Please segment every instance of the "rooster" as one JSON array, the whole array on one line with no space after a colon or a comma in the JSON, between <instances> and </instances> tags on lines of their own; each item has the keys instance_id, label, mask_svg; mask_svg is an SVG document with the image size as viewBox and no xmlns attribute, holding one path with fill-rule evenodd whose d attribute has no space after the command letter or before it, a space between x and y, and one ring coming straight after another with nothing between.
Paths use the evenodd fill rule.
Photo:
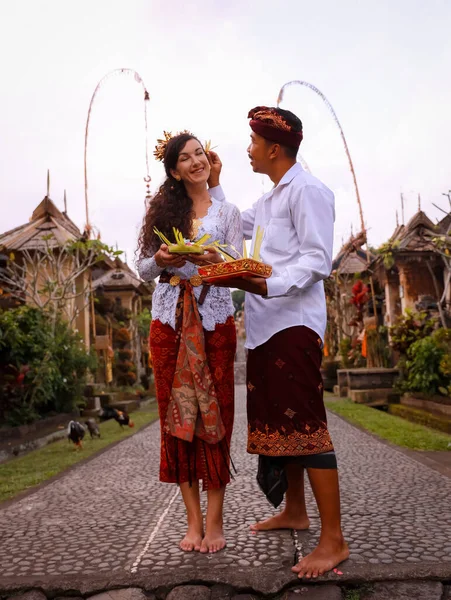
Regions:
<instances>
[{"instance_id":1,"label":"rooster","mask_svg":"<svg viewBox=\"0 0 451 600\"><path fill-rule=\"evenodd\" d=\"M73 420L69 422L67 432L68 440L73 442L75 444L75 448L81 449L83 448L82 444L82 440L85 435L85 430L84 426L80 423Z\"/></svg>"},{"instance_id":2,"label":"rooster","mask_svg":"<svg viewBox=\"0 0 451 600\"><path fill-rule=\"evenodd\" d=\"M108 420L112 418L123 428L124 425L131 427L134 427L134 423L130 419L130 417L127 412L116 409L112 407L104 407L102 411L99 416L101 420Z\"/></svg>"},{"instance_id":3,"label":"rooster","mask_svg":"<svg viewBox=\"0 0 451 600\"><path fill-rule=\"evenodd\" d=\"M96 437L100 438L100 433L99 428L94 418L89 418L86 422L85 420L85 425L87 428L90 434L92 440L95 436Z\"/></svg>"}]
</instances>

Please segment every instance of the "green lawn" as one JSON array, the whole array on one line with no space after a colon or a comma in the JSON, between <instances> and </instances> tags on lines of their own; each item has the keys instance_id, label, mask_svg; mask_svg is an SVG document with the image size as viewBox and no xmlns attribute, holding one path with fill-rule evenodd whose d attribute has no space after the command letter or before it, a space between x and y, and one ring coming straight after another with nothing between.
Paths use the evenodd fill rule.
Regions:
<instances>
[{"instance_id":1,"label":"green lawn","mask_svg":"<svg viewBox=\"0 0 451 600\"><path fill-rule=\"evenodd\" d=\"M385 412L360 404L355 403L348 399L330 400L326 399L325 404L328 409L340 415L350 422L359 426L387 441L400 446L416 450L451 451L451 436L389 414Z\"/></svg>"},{"instance_id":2,"label":"green lawn","mask_svg":"<svg viewBox=\"0 0 451 600\"><path fill-rule=\"evenodd\" d=\"M16 458L0 465L0 502L10 498L60 473L69 467L87 458L116 441L123 439L135 433L144 426L158 419L158 407L154 404L132 413L132 420L135 424L134 428L124 427L123 431L117 422L112 420L99 424L101 438L91 439L88 431L83 441L83 449L76 451L73 443L65 439L50 444L40 449L31 452L21 457Z\"/></svg>"}]
</instances>

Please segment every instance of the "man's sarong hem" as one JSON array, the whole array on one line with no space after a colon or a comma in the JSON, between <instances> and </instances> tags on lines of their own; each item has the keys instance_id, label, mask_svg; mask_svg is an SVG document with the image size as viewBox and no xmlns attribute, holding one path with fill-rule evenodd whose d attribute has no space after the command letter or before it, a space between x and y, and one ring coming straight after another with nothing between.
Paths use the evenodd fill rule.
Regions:
<instances>
[{"instance_id":1,"label":"man's sarong hem","mask_svg":"<svg viewBox=\"0 0 451 600\"><path fill-rule=\"evenodd\" d=\"M273 457L288 457L305 456L321 454L328 452L335 451L332 444L319 451L315 449L310 450L295 451L291 450L283 452L266 451L254 449L247 448L247 454L258 455Z\"/></svg>"}]
</instances>

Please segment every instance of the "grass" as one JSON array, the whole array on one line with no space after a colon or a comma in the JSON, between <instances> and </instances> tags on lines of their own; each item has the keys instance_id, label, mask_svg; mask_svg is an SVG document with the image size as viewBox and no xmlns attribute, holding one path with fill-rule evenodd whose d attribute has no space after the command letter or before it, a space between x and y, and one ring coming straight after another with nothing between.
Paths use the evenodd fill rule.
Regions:
<instances>
[{"instance_id":1,"label":"grass","mask_svg":"<svg viewBox=\"0 0 451 600\"><path fill-rule=\"evenodd\" d=\"M71 466L95 454L100 450L135 433L144 426L158 419L158 409L156 405L151 405L132 414L132 419L135 424L134 428L126 427L122 430L116 421L110 420L100 424L101 438L91 439L87 431L83 443L83 449L75 452L74 444L66 439L52 443L40 449L31 452L21 457L15 458L0 465L0 502L9 499L22 492L33 487L62 472Z\"/></svg>"},{"instance_id":2,"label":"grass","mask_svg":"<svg viewBox=\"0 0 451 600\"><path fill-rule=\"evenodd\" d=\"M355 403L348 399L330 400L325 399L326 408L343 417L350 422L396 445L416 450L431 451L451 451L451 436L418 424L412 423L401 418L364 405Z\"/></svg>"}]
</instances>

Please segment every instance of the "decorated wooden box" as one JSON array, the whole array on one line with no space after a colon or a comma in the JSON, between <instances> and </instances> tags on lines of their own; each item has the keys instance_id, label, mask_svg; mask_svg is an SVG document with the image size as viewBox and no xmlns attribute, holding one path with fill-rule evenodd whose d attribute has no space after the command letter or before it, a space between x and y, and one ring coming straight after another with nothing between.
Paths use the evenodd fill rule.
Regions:
<instances>
[{"instance_id":1,"label":"decorated wooden box","mask_svg":"<svg viewBox=\"0 0 451 600\"><path fill-rule=\"evenodd\" d=\"M272 266L250 258L243 258L237 260L204 266L199 268L199 274L204 282L213 284L219 281L223 281L229 279L241 278L247 276L258 276L266 278L270 277L272 273Z\"/></svg>"}]
</instances>

